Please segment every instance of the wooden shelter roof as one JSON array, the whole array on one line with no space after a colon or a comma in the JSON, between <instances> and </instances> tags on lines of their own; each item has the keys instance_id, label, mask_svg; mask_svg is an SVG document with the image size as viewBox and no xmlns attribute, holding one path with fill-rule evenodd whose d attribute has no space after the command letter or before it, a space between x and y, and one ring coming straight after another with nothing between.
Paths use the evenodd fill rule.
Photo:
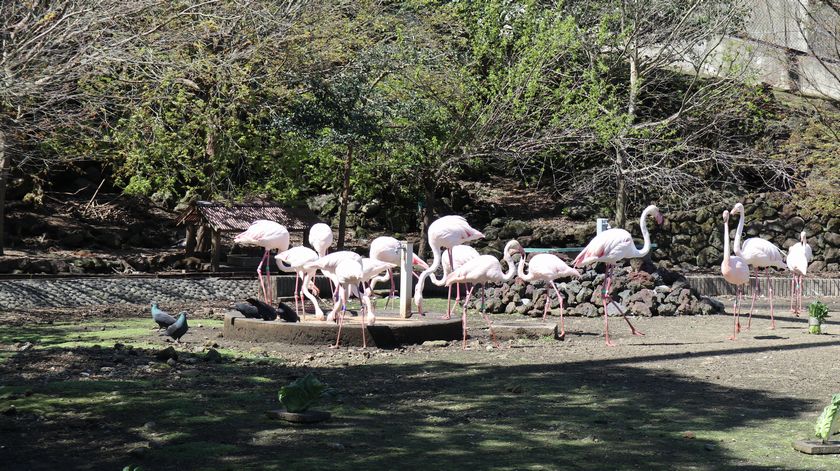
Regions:
<instances>
[{"instance_id":1,"label":"wooden shelter roof","mask_svg":"<svg viewBox=\"0 0 840 471\"><path fill-rule=\"evenodd\" d=\"M275 203L268 202L238 203L229 204L209 201L196 201L178 218L177 225L206 223L219 232L237 232L246 230L254 220L261 219L271 220L283 225L290 231L303 231L319 220L310 210L303 208L287 208Z\"/></svg>"}]
</instances>

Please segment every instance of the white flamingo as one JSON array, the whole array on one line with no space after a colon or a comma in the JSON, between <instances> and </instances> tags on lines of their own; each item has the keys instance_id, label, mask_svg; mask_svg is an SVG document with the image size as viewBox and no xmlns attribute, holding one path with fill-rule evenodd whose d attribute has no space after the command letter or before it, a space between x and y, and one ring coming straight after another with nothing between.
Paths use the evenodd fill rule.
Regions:
<instances>
[{"instance_id":1,"label":"white flamingo","mask_svg":"<svg viewBox=\"0 0 840 471\"><path fill-rule=\"evenodd\" d=\"M533 256L528 262L528 273L526 274L524 270L525 264L525 257L523 257L518 266L518 277L526 282L541 281L548 282L553 289L559 301L560 308L561 326L560 339L565 338L565 332L563 315L564 311L564 299L557 288L554 281L555 279L562 278L581 277L580 271L568 266L565 262L555 255L546 253L541 253ZM543 319L545 321L550 304L550 292L546 288L546 298Z\"/></svg>"},{"instance_id":2,"label":"white flamingo","mask_svg":"<svg viewBox=\"0 0 840 471\"><path fill-rule=\"evenodd\" d=\"M810 245L807 243L805 230L800 233L800 241L789 248L786 260L786 265L792 274L791 283L791 311L798 317L802 308L802 279L807 273L808 264L813 260L813 252ZM796 298L796 303L793 299Z\"/></svg>"},{"instance_id":3,"label":"white flamingo","mask_svg":"<svg viewBox=\"0 0 840 471\"><path fill-rule=\"evenodd\" d=\"M308 272L314 269L319 270L338 287L339 281L336 271L339 264L346 260L350 260L360 262L362 257L354 252L348 251L341 251L328 254L313 261L304 264L303 269ZM327 321L335 321L335 316L337 309L334 308L332 312L326 318ZM323 318L316 315L317 320L323 320ZM305 278L304 282L305 284L309 281Z\"/></svg>"},{"instance_id":4,"label":"white flamingo","mask_svg":"<svg viewBox=\"0 0 840 471\"><path fill-rule=\"evenodd\" d=\"M267 286L270 281L270 263L266 263L266 274L267 280L263 281L262 266L268 260L269 254L272 249L276 249L281 252L289 249L289 233L285 226L275 222L267 220L257 220L251 223L247 230L239 234L234 238L234 242L241 245L250 246L258 246L263 247L265 251L257 270L258 277L263 294L265 302L269 304L272 302L269 296Z\"/></svg>"},{"instance_id":5,"label":"white flamingo","mask_svg":"<svg viewBox=\"0 0 840 471\"><path fill-rule=\"evenodd\" d=\"M511 280L517 271L511 256L518 252L524 257L524 252L518 241L510 240L504 248L504 259L508 265L508 271L503 273L500 261L492 255L482 255L468 261L445 277L444 284L450 286L455 283L473 283L468 293L463 306L462 317L463 342L461 348L466 349L466 341L467 327L466 316L469 300L477 284L482 284L482 309L484 305L484 293L487 283L501 283ZM479 309L487 324L494 342L498 346L491 322L486 313Z\"/></svg>"},{"instance_id":6,"label":"white flamingo","mask_svg":"<svg viewBox=\"0 0 840 471\"><path fill-rule=\"evenodd\" d=\"M479 257L480 253L475 249L466 245L457 245L449 249L445 250L442 255L442 264L444 277L470 260ZM455 283L456 295L455 304L458 305L460 301L460 289L461 283ZM450 319L451 315L450 305L448 303L447 312L443 318ZM448 286L448 299L451 299L452 286Z\"/></svg>"},{"instance_id":7,"label":"white flamingo","mask_svg":"<svg viewBox=\"0 0 840 471\"><path fill-rule=\"evenodd\" d=\"M573 266L577 268L592 263L602 262L606 264L605 275L605 280L603 285L602 296L604 311L604 325L605 341L607 346L615 346L609 339L607 306L612 300L609 293L612 281L613 271L616 262L624 259L645 257L650 249L650 237L648 232L646 220L649 215L653 215L658 224L662 224L663 218L656 205L650 205L641 213L640 224L644 242L642 249L637 249L630 234L626 230L618 228L612 228L602 232L595 237L574 260ZM624 311L619 309L624 319L630 327L633 335L644 335L631 324Z\"/></svg>"},{"instance_id":8,"label":"white flamingo","mask_svg":"<svg viewBox=\"0 0 840 471\"><path fill-rule=\"evenodd\" d=\"M733 335L728 338L735 341L738 332L740 332L739 318L741 301L743 294L743 287L749 283L749 267L746 261L742 258L738 256L730 256L729 231L729 227L728 223L730 215L729 211L724 211L722 215L724 223L723 241L724 239L723 258L721 266L721 272L724 280L736 286L736 294L733 309L733 316L734 320Z\"/></svg>"},{"instance_id":9,"label":"white flamingo","mask_svg":"<svg viewBox=\"0 0 840 471\"><path fill-rule=\"evenodd\" d=\"M305 303L303 297L306 296L313 303L317 318L323 319L324 315L319 305L317 298L309 291L310 282L318 294L317 289L314 285L314 277L316 269L305 270L304 265L319 258L318 253L307 247L301 246L291 248L276 255L275 259L280 270L295 273L295 287L294 292L296 313L299 310L298 305L299 300L305 317ZM299 289L299 281L303 282Z\"/></svg>"},{"instance_id":10,"label":"white flamingo","mask_svg":"<svg viewBox=\"0 0 840 471\"><path fill-rule=\"evenodd\" d=\"M748 322L748 330L751 326L751 318L757 293L759 289L759 268L764 268L766 277L770 301L771 330L775 328L773 297L773 291L769 279L768 267L775 267L781 269L787 269L781 250L774 244L764 239L757 237L746 239L741 245L741 240L745 219L744 206L740 203L736 203L730 214L740 213L740 218L734 241L734 253L745 260L751 266L755 268L756 282L756 287L753 293Z\"/></svg>"},{"instance_id":11,"label":"white flamingo","mask_svg":"<svg viewBox=\"0 0 840 471\"><path fill-rule=\"evenodd\" d=\"M357 288L359 284L363 285L380 273L394 267L394 264L366 258L355 260L351 258L346 258L337 265L335 271L336 280L339 284L339 299L334 307L334 313L340 304L342 308L339 318L339 325L335 347L339 346L342 327L346 313L346 306L351 289ZM361 304L361 323L363 342L363 348L366 348L366 327L375 323L375 315L370 298L370 288L364 289L360 298Z\"/></svg>"},{"instance_id":12,"label":"white flamingo","mask_svg":"<svg viewBox=\"0 0 840 471\"><path fill-rule=\"evenodd\" d=\"M441 248L451 248L469 241L475 240L485 237L482 233L471 227L463 217L454 215L442 217L431 223L428 230L428 237L429 245L433 253L433 260L432 265L420 274L415 291L414 300L420 314L423 315L422 302L422 292L426 278L430 277L433 283L439 286L444 286L444 278L439 279L433 274L441 266ZM450 297L448 304L452 301Z\"/></svg>"},{"instance_id":13,"label":"white flamingo","mask_svg":"<svg viewBox=\"0 0 840 471\"><path fill-rule=\"evenodd\" d=\"M382 236L374 239L371 243L369 251L369 258L392 264L395 266L400 266L400 243L396 238L388 236ZM372 292L378 282L390 280L391 287L388 300L394 296L395 290L393 275L393 268L388 268L387 273L380 277L376 277L370 280L370 288ZM429 267L427 263L418 257L416 254L412 253L412 265L421 267L426 270ZM412 271L413 276L418 276L413 271Z\"/></svg>"}]
</instances>

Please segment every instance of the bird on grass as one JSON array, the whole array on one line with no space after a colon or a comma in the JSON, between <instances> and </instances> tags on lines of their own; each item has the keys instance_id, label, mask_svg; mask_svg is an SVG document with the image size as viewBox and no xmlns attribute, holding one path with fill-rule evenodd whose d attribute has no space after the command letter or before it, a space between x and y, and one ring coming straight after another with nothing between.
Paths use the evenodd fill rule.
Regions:
<instances>
[{"instance_id":1,"label":"bird on grass","mask_svg":"<svg viewBox=\"0 0 840 471\"><path fill-rule=\"evenodd\" d=\"M174 339L176 343L180 343L180 338L188 332L187 316L187 312L180 312L179 316L175 322L167 328L166 332L168 336Z\"/></svg>"},{"instance_id":2,"label":"bird on grass","mask_svg":"<svg viewBox=\"0 0 840 471\"><path fill-rule=\"evenodd\" d=\"M151 312L153 320L158 324L158 331L168 327L176 322L176 319L167 312L160 309L157 302L151 302Z\"/></svg>"},{"instance_id":3,"label":"bird on grass","mask_svg":"<svg viewBox=\"0 0 840 471\"><path fill-rule=\"evenodd\" d=\"M257 318L261 318L266 321L275 321L278 317L287 322L298 322L299 318L294 309L284 303L280 303L280 309L275 309L274 307L254 298L249 298L245 300L258 310L258 314Z\"/></svg>"},{"instance_id":4,"label":"bird on grass","mask_svg":"<svg viewBox=\"0 0 840 471\"><path fill-rule=\"evenodd\" d=\"M811 246L807 243L806 236L806 231L800 232L800 241L789 248L786 263L788 268L792 274L791 285L791 307L790 311L798 317L802 309L802 279L807 273L808 264L813 260L813 252Z\"/></svg>"},{"instance_id":5,"label":"bird on grass","mask_svg":"<svg viewBox=\"0 0 840 471\"><path fill-rule=\"evenodd\" d=\"M528 274L525 273L525 257L521 258L518 268L518 277L526 282L539 281L547 282L553 289L559 301L561 325L561 329L559 339L565 339L565 331L563 315L564 311L564 300L557 287L554 280L560 278L573 278L582 276L578 270L568 266L565 262L555 255L547 253L541 253L533 256L528 263ZM546 298L543 317L543 321L545 321L550 305L550 300L551 294L546 287Z\"/></svg>"}]
</instances>

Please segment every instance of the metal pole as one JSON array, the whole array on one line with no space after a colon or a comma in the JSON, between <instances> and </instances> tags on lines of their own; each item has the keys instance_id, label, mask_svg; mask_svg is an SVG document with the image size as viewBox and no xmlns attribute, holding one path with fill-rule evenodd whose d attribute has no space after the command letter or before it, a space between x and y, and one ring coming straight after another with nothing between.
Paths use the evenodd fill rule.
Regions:
<instances>
[{"instance_id":1,"label":"metal pole","mask_svg":"<svg viewBox=\"0 0 840 471\"><path fill-rule=\"evenodd\" d=\"M413 256L413 244L409 242L400 242L401 255L400 260L400 316L405 319L409 318L412 314L411 310L413 289Z\"/></svg>"}]
</instances>

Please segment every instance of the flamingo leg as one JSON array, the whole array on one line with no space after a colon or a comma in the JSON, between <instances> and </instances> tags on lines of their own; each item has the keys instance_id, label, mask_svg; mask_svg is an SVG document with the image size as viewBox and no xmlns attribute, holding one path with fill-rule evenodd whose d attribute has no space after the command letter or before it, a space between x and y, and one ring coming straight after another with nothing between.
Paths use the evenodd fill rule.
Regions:
<instances>
[{"instance_id":1,"label":"flamingo leg","mask_svg":"<svg viewBox=\"0 0 840 471\"><path fill-rule=\"evenodd\" d=\"M544 309L544 313L542 318L543 322L545 322L550 305L550 293L547 289L546 292L546 297Z\"/></svg>"},{"instance_id":2,"label":"flamingo leg","mask_svg":"<svg viewBox=\"0 0 840 471\"><path fill-rule=\"evenodd\" d=\"M299 304L299 284L300 276L297 272L295 275L295 287L293 292L293 296L295 300L295 310L296 314L300 315Z\"/></svg>"},{"instance_id":3,"label":"flamingo leg","mask_svg":"<svg viewBox=\"0 0 840 471\"><path fill-rule=\"evenodd\" d=\"M748 324L747 329L748 331L751 327L751 319L753 312L756 296L758 289L756 284L756 288L753 289L752 301L751 302L750 310L748 318ZM756 278L758 281L758 268L755 268Z\"/></svg>"},{"instance_id":4,"label":"flamingo leg","mask_svg":"<svg viewBox=\"0 0 840 471\"><path fill-rule=\"evenodd\" d=\"M801 314L802 310L803 294L803 289L804 275L799 275L799 287L798 291L799 299L798 310Z\"/></svg>"},{"instance_id":5,"label":"flamingo leg","mask_svg":"<svg viewBox=\"0 0 840 471\"><path fill-rule=\"evenodd\" d=\"M469 300L475 287L474 285L469 291L467 295L466 300L463 307L462 316L462 329L463 335L462 350L466 349L467 324L467 308Z\"/></svg>"},{"instance_id":6,"label":"flamingo leg","mask_svg":"<svg viewBox=\"0 0 840 471\"><path fill-rule=\"evenodd\" d=\"M602 298L604 313L604 326L605 342L608 347L614 347L615 345L609 338L607 306L609 297L608 294L610 286L610 277L611 271L610 264L607 264L605 272L605 280L602 289Z\"/></svg>"},{"instance_id":7,"label":"flamingo leg","mask_svg":"<svg viewBox=\"0 0 840 471\"><path fill-rule=\"evenodd\" d=\"M447 309L446 314L441 318L446 319L450 319L451 317L451 299L452 285L450 284L448 288L447 305Z\"/></svg>"},{"instance_id":8,"label":"flamingo leg","mask_svg":"<svg viewBox=\"0 0 840 471\"><path fill-rule=\"evenodd\" d=\"M765 269L767 288L769 294L770 302L770 307L771 325L770 329L772 330L776 328L776 325L774 317L773 291L770 281L769 276L770 272L769 271L769 267L766 267Z\"/></svg>"},{"instance_id":9,"label":"flamingo leg","mask_svg":"<svg viewBox=\"0 0 840 471\"><path fill-rule=\"evenodd\" d=\"M388 272L390 280L391 287L390 288L389 298L386 301L385 308L387 309L391 301L395 296L395 290L396 292L394 278L392 269L388 269Z\"/></svg>"},{"instance_id":10,"label":"flamingo leg","mask_svg":"<svg viewBox=\"0 0 840 471\"><path fill-rule=\"evenodd\" d=\"M266 249L259 265L258 264L257 272L258 278L262 292L263 296L263 300L267 302L267 293L265 284L263 278L262 271L262 267L268 258L269 253L268 249Z\"/></svg>"},{"instance_id":11,"label":"flamingo leg","mask_svg":"<svg viewBox=\"0 0 840 471\"><path fill-rule=\"evenodd\" d=\"M797 276L794 272L791 277L790 290L790 312L798 316L795 306L797 296L795 280Z\"/></svg>"},{"instance_id":12,"label":"flamingo leg","mask_svg":"<svg viewBox=\"0 0 840 471\"><path fill-rule=\"evenodd\" d=\"M274 296L276 289L272 290L271 278L270 271L270 251L266 251L267 262L266 265L266 289L268 296L267 301L266 301L269 305L273 305L274 300Z\"/></svg>"},{"instance_id":13,"label":"flamingo leg","mask_svg":"<svg viewBox=\"0 0 840 471\"><path fill-rule=\"evenodd\" d=\"M736 340L736 336L739 331L738 314L738 304L740 289L740 287L736 286L736 293L735 298L733 304L733 321L734 323L733 328L733 332L732 336L728 337L729 340Z\"/></svg>"},{"instance_id":14,"label":"flamingo leg","mask_svg":"<svg viewBox=\"0 0 840 471\"><path fill-rule=\"evenodd\" d=\"M342 330L344 320L346 313L346 305L347 293L345 289L339 286L339 295L341 299L338 300L342 305L341 313L338 316L338 331L335 345L332 347L337 349L340 345L341 330Z\"/></svg>"},{"instance_id":15,"label":"flamingo leg","mask_svg":"<svg viewBox=\"0 0 840 471\"><path fill-rule=\"evenodd\" d=\"M550 281L550 282L558 298L560 307L561 327L561 331L559 337L561 341L565 338L564 317L564 299L561 295L553 280ZM548 298L547 301L548 304Z\"/></svg>"},{"instance_id":16,"label":"flamingo leg","mask_svg":"<svg viewBox=\"0 0 840 471\"><path fill-rule=\"evenodd\" d=\"M366 296L362 294L362 300L360 309L361 313L361 324L363 344L363 349L367 348L366 347L366 332L367 328L366 319L366 315L367 307L365 301Z\"/></svg>"}]
</instances>

